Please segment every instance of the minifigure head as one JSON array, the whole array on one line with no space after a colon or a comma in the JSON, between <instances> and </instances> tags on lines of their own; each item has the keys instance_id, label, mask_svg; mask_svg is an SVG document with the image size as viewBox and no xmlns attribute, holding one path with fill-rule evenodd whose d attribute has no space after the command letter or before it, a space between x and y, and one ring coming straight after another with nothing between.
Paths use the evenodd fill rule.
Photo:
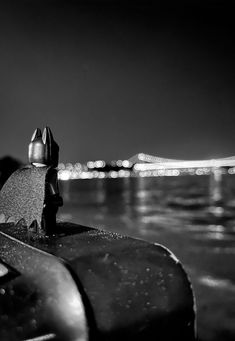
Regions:
<instances>
[{"instance_id":1,"label":"minifigure head","mask_svg":"<svg viewBox=\"0 0 235 341\"><path fill-rule=\"evenodd\" d=\"M29 145L28 154L29 162L35 166L38 167L48 166L57 167L58 165L59 151L59 147L56 142L55 142L51 131L49 127L45 127L47 128L44 128L43 135L39 128L36 129L33 134Z\"/></svg>"}]
</instances>

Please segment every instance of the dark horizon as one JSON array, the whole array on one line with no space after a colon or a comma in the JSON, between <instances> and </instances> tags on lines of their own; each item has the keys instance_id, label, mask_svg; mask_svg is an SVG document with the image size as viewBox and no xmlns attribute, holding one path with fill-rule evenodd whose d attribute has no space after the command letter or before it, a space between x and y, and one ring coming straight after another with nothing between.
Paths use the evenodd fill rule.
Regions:
<instances>
[{"instance_id":1,"label":"dark horizon","mask_svg":"<svg viewBox=\"0 0 235 341\"><path fill-rule=\"evenodd\" d=\"M234 156L235 136L234 132L235 118L235 81L234 6L229 2L214 1L168 2L160 6L156 2L112 1L28 1L0 3L0 96L1 114L0 157L11 155L26 162L28 144L35 128L49 125L60 148L60 161L65 162L84 162L88 160L103 159L107 161L128 158L137 153L142 152L167 158L186 159L199 159Z\"/></svg>"}]
</instances>

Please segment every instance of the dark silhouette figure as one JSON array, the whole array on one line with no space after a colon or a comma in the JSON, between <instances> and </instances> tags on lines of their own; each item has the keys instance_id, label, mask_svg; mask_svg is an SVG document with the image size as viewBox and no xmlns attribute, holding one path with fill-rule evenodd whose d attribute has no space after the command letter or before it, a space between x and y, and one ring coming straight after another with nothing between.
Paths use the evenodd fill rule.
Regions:
<instances>
[{"instance_id":1,"label":"dark silhouette figure","mask_svg":"<svg viewBox=\"0 0 235 341\"><path fill-rule=\"evenodd\" d=\"M26 226L30 232L35 233L36 236L53 233L56 225L56 215L58 207L62 205L62 199L59 194L56 168L58 163L59 148L53 138L50 128L46 127L42 134L40 129L36 128L29 145L29 159L30 165L24 167L19 169L11 175L3 187L0 193L0 222L12 222L16 224L20 224Z\"/></svg>"}]
</instances>

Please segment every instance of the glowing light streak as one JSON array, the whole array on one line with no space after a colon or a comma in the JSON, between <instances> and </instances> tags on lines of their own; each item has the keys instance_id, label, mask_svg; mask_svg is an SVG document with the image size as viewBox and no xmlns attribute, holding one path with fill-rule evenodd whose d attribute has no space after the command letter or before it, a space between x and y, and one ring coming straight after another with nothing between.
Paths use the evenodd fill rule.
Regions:
<instances>
[{"instance_id":1,"label":"glowing light streak","mask_svg":"<svg viewBox=\"0 0 235 341\"><path fill-rule=\"evenodd\" d=\"M226 167L230 167L235 166L235 159L214 159L210 160L206 160L186 161L163 162L155 163L148 163L146 164L138 163L134 165L134 170L139 171L145 170L162 169L171 169L202 168L213 168Z\"/></svg>"},{"instance_id":2,"label":"glowing light streak","mask_svg":"<svg viewBox=\"0 0 235 341\"><path fill-rule=\"evenodd\" d=\"M235 174L235 156L233 157L207 160L177 160L154 157L143 153L141 153L128 160L122 160L112 161L110 165L114 167L121 167L123 169L106 171L103 169L106 165L105 161L101 160L92 161L88 161L87 164L82 164L78 162L73 165L72 163L60 163L58 166L58 176L59 180L66 181L72 179L113 178L123 178L132 176L149 177L176 176L187 174L188 175L207 175L213 172L215 179L220 179L223 174ZM130 160L136 158L144 162L139 162L135 164L132 170L129 169L134 165ZM149 162L153 160L156 162ZM224 167L229 169L222 168Z\"/></svg>"},{"instance_id":3,"label":"glowing light streak","mask_svg":"<svg viewBox=\"0 0 235 341\"><path fill-rule=\"evenodd\" d=\"M144 162L154 163L159 162L177 161L181 161L179 160L173 159L169 159L158 157L143 153L139 153L130 158L129 161L133 163L138 163L139 161Z\"/></svg>"}]
</instances>

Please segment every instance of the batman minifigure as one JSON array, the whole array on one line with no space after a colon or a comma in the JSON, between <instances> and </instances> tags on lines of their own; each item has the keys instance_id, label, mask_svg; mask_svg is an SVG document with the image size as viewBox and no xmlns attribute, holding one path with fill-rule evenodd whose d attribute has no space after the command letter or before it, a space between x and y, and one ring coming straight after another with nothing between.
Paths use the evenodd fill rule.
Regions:
<instances>
[{"instance_id":1,"label":"batman minifigure","mask_svg":"<svg viewBox=\"0 0 235 341\"><path fill-rule=\"evenodd\" d=\"M59 147L54 140L50 128L46 127L42 133L38 127L34 132L28 150L29 165L18 170L12 174L3 187L0 193L0 222L15 223L13 224L26 226L29 232L36 236L40 236L53 233L56 225L56 215L59 206L62 206L63 202L59 194L56 168L58 165Z\"/></svg>"}]
</instances>

